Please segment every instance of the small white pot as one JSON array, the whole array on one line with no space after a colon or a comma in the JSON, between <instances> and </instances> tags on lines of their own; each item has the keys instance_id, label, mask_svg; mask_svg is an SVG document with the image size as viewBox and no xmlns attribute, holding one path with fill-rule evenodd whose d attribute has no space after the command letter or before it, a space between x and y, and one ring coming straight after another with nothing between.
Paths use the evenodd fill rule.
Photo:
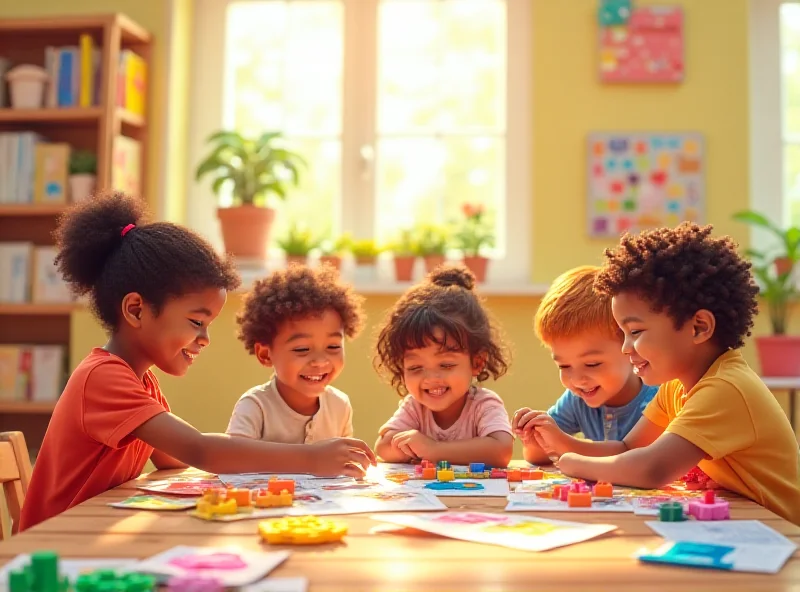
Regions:
<instances>
[{"instance_id":1,"label":"small white pot","mask_svg":"<svg viewBox=\"0 0 800 592\"><path fill-rule=\"evenodd\" d=\"M43 106L46 86L49 76L42 67L26 64L12 68L5 74L5 78L9 84L11 106L16 109L37 109Z\"/></svg>"},{"instance_id":2,"label":"small white pot","mask_svg":"<svg viewBox=\"0 0 800 592\"><path fill-rule=\"evenodd\" d=\"M96 176L92 174L76 174L69 176L70 194L72 203L76 203L86 199L95 191L96 183Z\"/></svg>"}]
</instances>

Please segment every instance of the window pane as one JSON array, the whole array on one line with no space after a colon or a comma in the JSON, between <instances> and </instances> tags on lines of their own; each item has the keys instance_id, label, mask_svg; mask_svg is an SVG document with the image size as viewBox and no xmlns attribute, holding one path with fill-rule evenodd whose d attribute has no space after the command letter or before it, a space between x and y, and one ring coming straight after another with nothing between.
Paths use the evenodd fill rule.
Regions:
<instances>
[{"instance_id":1,"label":"window pane","mask_svg":"<svg viewBox=\"0 0 800 592\"><path fill-rule=\"evenodd\" d=\"M791 224L800 225L800 145L794 144L789 144L784 146L784 172L785 176L784 185L784 197L788 200L789 220Z\"/></svg>"},{"instance_id":2,"label":"window pane","mask_svg":"<svg viewBox=\"0 0 800 592\"><path fill-rule=\"evenodd\" d=\"M275 204L278 210L273 231L274 238L284 235L293 220L320 232L338 232L341 185L341 153L344 9L341 0L266 0L258 2L236 2L229 6L227 15L226 52L225 125L253 135L269 130L281 131L293 149L299 152L309 164L302 172L300 187L291 189L285 202Z\"/></svg>"},{"instance_id":3,"label":"window pane","mask_svg":"<svg viewBox=\"0 0 800 592\"><path fill-rule=\"evenodd\" d=\"M781 61L783 101L784 108L783 115L784 135L793 134L800 134L800 4L792 3L783 3L780 10L782 54Z\"/></svg>"}]
</instances>

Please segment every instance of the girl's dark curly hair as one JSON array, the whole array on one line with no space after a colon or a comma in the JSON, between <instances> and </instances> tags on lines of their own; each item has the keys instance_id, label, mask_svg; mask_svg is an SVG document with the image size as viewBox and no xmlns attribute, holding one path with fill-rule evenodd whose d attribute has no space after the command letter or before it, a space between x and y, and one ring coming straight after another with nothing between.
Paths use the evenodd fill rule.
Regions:
<instances>
[{"instance_id":1,"label":"girl's dark curly hair","mask_svg":"<svg viewBox=\"0 0 800 592\"><path fill-rule=\"evenodd\" d=\"M157 314L169 298L211 288L235 290L241 281L231 262L219 256L208 242L187 228L167 222L148 222L148 214L142 200L117 192L98 194L71 207L62 217L54 234L58 251L55 264L75 295L90 295L91 308L107 331L114 332L119 322L120 304L125 295L132 292L138 292Z\"/></svg>"},{"instance_id":2,"label":"girl's dark curly hair","mask_svg":"<svg viewBox=\"0 0 800 592\"><path fill-rule=\"evenodd\" d=\"M329 309L336 311L342 319L345 334L349 339L357 336L363 325L363 298L354 292L352 287L340 281L338 272L328 265L313 269L302 265L292 264L285 270L277 271L265 278L257 281L245 297L242 308L235 319L240 326L238 336L250 353L255 354L255 343L271 345L282 323L288 320L317 316Z\"/></svg>"},{"instance_id":3,"label":"girl's dark curly hair","mask_svg":"<svg viewBox=\"0 0 800 592\"><path fill-rule=\"evenodd\" d=\"M726 349L743 347L745 336L750 336L754 317L758 310L756 297L759 291L750 271L751 264L738 254L737 245L730 236L711 237L712 225L702 226L686 222L675 228L662 228L643 232L636 236L624 235L616 248L605 250L605 264L595 281L594 288L599 294L613 296L623 292L634 292L651 304L654 312L666 311L678 329L700 309L709 310L716 318L714 338L719 346Z\"/></svg>"},{"instance_id":4,"label":"girl's dark curly hair","mask_svg":"<svg viewBox=\"0 0 800 592\"><path fill-rule=\"evenodd\" d=\"M407 350L424 348L432 342L443 348L469 352L471 360L475 355L486 355L486 361L476 380L485 382L490 376L496 379L507 373L509 354L498 329L474 291L475 277L470 271L462 267L440 266L428 275L426 279L406 292L389 312L377 339L376 352L373 362L376 370L387 378L400 395L406 394L403 379L403 358Z\"/></svg>"}]
</instances>

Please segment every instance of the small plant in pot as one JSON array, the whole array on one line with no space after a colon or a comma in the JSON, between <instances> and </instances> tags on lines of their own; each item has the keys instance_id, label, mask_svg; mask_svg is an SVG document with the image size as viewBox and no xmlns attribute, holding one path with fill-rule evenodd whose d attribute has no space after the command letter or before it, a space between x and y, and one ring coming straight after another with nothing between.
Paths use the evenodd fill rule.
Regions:
<instances>
[{"instance_id":1,"label":"small plant in pot","mask_svg":"<svg viewBox=\"0 0 800 592\"><path fill-rule=\"evenodd\" d=\"M454 235L456 244L463 254L463 263L475 274L477 282L485 282L489 259L480 252L485 247L494 247L495 241L491 224L487 221L485 210L482 204L474 204L466 203L461 207L465 218Z\"/></svg>"},{"instance_id":2,"label":"small plant in pot","mask_svg":"<svg viewBox=\"0 0 800 592\"><path fill-rule=\"evenodd\" d=\"M393 254L396 281L401 282L408 282L412 280L414 267L419 253L419 248L411 230L403 230L398 240L390 244L388 248Z\"/></svg>"},{"instance_id":3,"label":"small plant in pot","mask_svg":"<svg viewBox=\"0 0 800 592\"><path fill-rule=\"evenodd\" d=\"M339 271L341 271L342 255L349 250L352 240L348 234L344 234L335 240L327 239L321 242L319 246L320 256L320 264L328 265Z\"/></svg>"},{"instance_id":4,"label":"small plant in pot","mask_svg":"<svg viewBox=\"0 0 800 592\"><path fill-rule=\"evenodd\" d=\"M285 252L286 256L287 264L296 264L307 265L309 252L318 247L321 241L315 238L310 230L299 226L296 223L291 225L285 237L277 240L278 245Z\"/></svg>"},{"instance_id":5,"label":"small plant in pot","mask_svg":"<svg viewBox=\"0 0 800 592\"><path fill-rule=\"evenodd\" d=\"M424 259L426 273L430 273L434 269L445 262L446 258L446 253L449 241L449 234L445 228L437 225L426 224L419 227L417 232L418 240L417 242L419 255Z\"/></svg>"},{"instance_id":6,"label":"small plant in pot","mask_svg":"<svg viewBox=\"0 0 800 592\"><path fill-rule=\"evenodd\" d=\"M226 187L231 190L233 205L229 207L220 207L217 211L220 221L226 250L235 256L243 258L266 259L275 212L271 206L274 199L286 200L289 185L298 186L300 174L298 169L306 163L301 156L285 147L282 136L279 132L266 132L257 137L247 137L235 131L222 130L212 134L207 141L214 147L198 166L194 178L198 180L209 174L213 175L212 189L216 196Z\"/></svg>"},{"instance_id":7,"label":"small plant in pot","mask_svg":"<svg viewBox=\"0 0 800 592\"><path fill-rule=\"evenodd\" d=\"M747 210L735 214L733 219L767 231L777 239L775 247L761 251L748 248L747 253L752 262L752 269L761 290L761 298L767 304L772 331L772 336L759 336L755 339L760 363L762 376L800 376L800 336L786 335L791 303L797 302L799 293L797 288L798 276L797 271L800 258L800 228L794 227L783 229L774 224L765 216L755 211Z\"/></svg>"},{"instance_id":8,"label":"small plant in pot","mask_svg":"<svg viewBox=\"0 0 800 592\"><path fill-rule=\"evenodd\" d=\"M382 250L373 239L356 239L350 244L349 249L355 259L356 267L356 279L363 281L374 281L377 276L377 257Z\"/></svg>"},{"instance_id":9,"label":"small plant in pot","mask_svg":"<svg viewBox=\"0 0 800 592\"><path fill-rule=\"evenodd\" d=\"M94 152L86 150L77 150L70 153L69 164L69 182L71 202L79 202L84 200L94 193L96 186L97 158Z\"/></svg>"}]
</instances>

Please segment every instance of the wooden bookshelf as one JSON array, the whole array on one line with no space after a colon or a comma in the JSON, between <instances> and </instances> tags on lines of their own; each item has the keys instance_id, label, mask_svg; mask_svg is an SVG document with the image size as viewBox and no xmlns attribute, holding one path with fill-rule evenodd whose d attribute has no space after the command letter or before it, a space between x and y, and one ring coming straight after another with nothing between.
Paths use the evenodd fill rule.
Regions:
<instances>
[{"instance_id":1,"label":"wooden bookshelf","mask_svg":"<svg viewBox=\"0 0 800 592\"><path fill-rule=\"evenodd\" d=\"M100 74L97 105L87 107L53 107L34 109L14 109L7 105L0 109L0 132L36 132L46 141L67 143L74 149L91 150L97 154L97 189L112 189L112 163L115 137L121 135L137 140L141 146L139 178L142 189L147 186L146 167L148 128L147 117L129 111L118 105L117 92L121 53L128 48L145 60L147 89L146 110L152 103L149 94L152 71L152 39L150 33L122 13L94 15L35 18L0 19L0 56L9 60L11 65L32 64L45 67L45 47L79 46L80 35L88 34L99 51ZM81 304L0 303L0 344L39 345L63 345L68 353L71 337L71 315ZM0 203L0 242L28 242L38 246L52 245L55 226L69 204L40 205L34 204ZM39 448L54 402L0 401L0 430L19 429L24 432L30 449Z\"/></svg>"}]
</instances>

